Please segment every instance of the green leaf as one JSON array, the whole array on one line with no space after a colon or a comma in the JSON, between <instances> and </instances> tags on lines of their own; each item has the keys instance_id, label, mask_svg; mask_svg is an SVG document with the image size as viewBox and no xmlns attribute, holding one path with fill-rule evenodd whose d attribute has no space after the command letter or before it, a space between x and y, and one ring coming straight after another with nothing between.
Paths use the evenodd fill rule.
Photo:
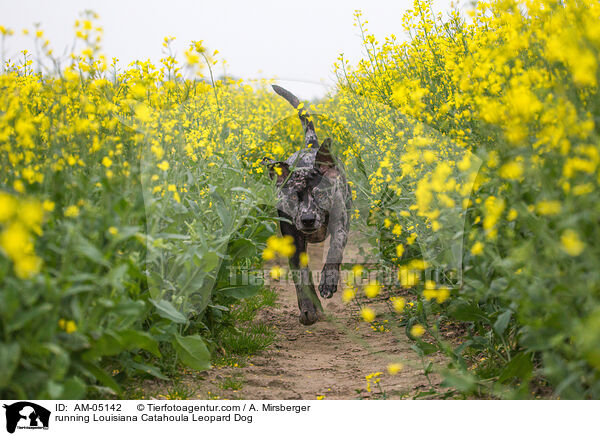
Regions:
<instances>
[{"instance_id":1,"label":"green leaf","mask_svg":"<svg viewBox=\"0 0 600 436\"><path fill-rule=\"evenodd\" d=\"M82 354L82 356L85 360L92 361L97 358L107 356L111 356L116 355L123 351L124 347L119 334L110 330L106 330L97 340L92 342L90 349Z\"/></svg>"},{"instance_id":2,"label":"green leaf","mask_svg":"<svg viewBox=\"0 0 600 436\"><path fill-rule=\"evenodd\" d=\"M119 332L122 343L125 349L131 349L140 348L148 351L160 358L161 354L158 347L158 343L153 336L146 332L135 330L130 329Z\"/></svg>"},{"instance_id":3,"label":"green leaf","mask_svg":"<svg viewBox=\"0 0 600 436\"><path fill-rule=\"evenodd\" d=\"M155 366L143 363L137 362L132 361L128 364L135 369L143 373L151 375L153 377L164 380L169 380L169 378L162 374L159 369Z\"/></svg>"},{"instance_id":4,"label":"green leaf","mask_svg":"<svg viewBox=\"0 0 600 436\"><path fill-rule=\"evenodd\" d=\"M216 252L206 252L202 257L200 261L199 266L204 272L210 272L214 269L219 265L220 259Z\"/></svg>"},{"instance_id":5,"label":"green leaf","mask_svg":"<svg viewBox=\"0 0 600 436\"><path fill-rule=\"evenodd\" d=\"M180 361L184 364L196 370L207 370L211 368L210 361L210 353L203 340L199 335L181 336L176 334L172 342L173 346L178 353Z\"/></svg>"},{"instance_id":6,"label":"green leaf","mask_svg":"<svg viewBox=\"0 0 600 436\"><path fill-rule=\"evenodd\" d=\"M46 389L51 400L52 399L57 399L61 397L64 391L64 386L60 383L56 382L52 380L49 380L46 385Z\"/></svg>"},{"instance_id":7,"label":"green leaf","mask_svg":"<svg viewBox=\"0 0 600 436\"><path fill-rule=\"evenodd\" d=\"M252 256L256 254L256 245L249 239L245 238L241 238L236 240L231 245L228 253L231 258L232 263L235 263L237 259L247 258Z\"/></svg>"},{"instance_id":8,"label":"green leaf","mask_svg":"<svg viewBox=\"0 0 600 436\"><path fill-rule=\"evenodd\" d=\"M121 388L115 380L94 363L87 361L83 361L82 363L86 370L90 372L102 385L110 389L115 394L121 396L122 392Z\"/></svg>"},{"instance_id":9,"label":"green leaf","mask_svg":"<svg viewBox=\"0 0 600 436\"><path fill-rule=\"evenodd\" d=\"M499 315L496 321L493 326L494 331L500 336L502 336L508 325L513 312L509 309L505 310L501 315Z\"/></svg>"},{"instance_id":10,"label":"green leaf","mask_svg":"<svg viewBox=\"0 0 600 436\"><path fill-rule=\"evenodd\" d=\"M19 344L15 342L10 344L0 343L0 388L6 387L10 383L11 379L20 359L20 348Z\"/></svg>"},{"instance_id":11,"label":"green leaf","mask_svg":"<svg viewBox=\"0 0 600 436\"><path fill-rule=\"evenodd\" d=\"M241 285L239 286L235 286L218 289L216 292L222 295L233 298L238 299L242 299L251 297L258 294L259 290L261 289L262 285Z\"/></svg>"},{"instance_id":12,"label":"green leaf","mask_svg":"<svg viewBox=\"0 0 600 436\"><path fill-rule=\"evenodd\" d=\"M96 263L106 267L110 267L110 263L105 259L100 251L85 238L82 236L80 236L77 242L74 246L74 251L75 253L83 256Z\"/></svg>"},{"instance_id":13,"label":"green leaf","mask_svg":"<svg viewBox=\"0 0 600 436\"><path fill-rule=\"evenodd\" d=\"M419 341L411 346L411 347L419 356L428 355L434 353L438 351L438 347L433 344L428 343L420 340L418 340Z\"/></svg>"},{"instance_id":14,"label":"green leaf","mask_svg":"<svg viewBox=\"0 0 600 436\"><path fill-rule=\"evenodd\" d=\"M117 305L113 308L111 312L119 315L124 317L133 318L139 318L143 313L146 308L146 306L144 302L140 300L135 301L127 299L121 299Z\"/></svg>"},{"instance_id":15,"label":"green leaf","mask_svg":"<svg viewBox=\"0 0 600 436\"><path fill-rule=\"evenodd\" d=\"M448 308L449 315L453 318L460 321L482 321L489 322L489 320L485 313L474 303L460 303L452 305Z\"/></svg>"},{"instance_id":16,"label":"green leaf","mask_svg":"<svg viewBox=\"0 0 600 436\"><path fill-rule=\"evenodd\" d=\"M79 378L75 376L67 380L63 384L63 390L62 394L61 399L74 400L80 399L84 397L87 390L86 384Z\"/></svg>"},{"instance_id":17,"label":"green leaf","mask_svg":"<svg viewBox=\"0 0 600 436\"><path fill-rule=\"evenodd\" d=\"M470 374L462 374L455 372L444 371L443 375L444 377L443 386L450 386L454 387L460 391L464 393L468 393L474 390L476 386L476 381L475 377Z\"/></svg>"},{"instance_id":18,"label":"green leaf","mask_svg":"<svg viewBox=\"0 0 600 436\"><path fill-rule=\"evenodd\" d=\"M150 302L154 305L159 316L163 318L168 319L174 322L179 324L183 324L187 323L187 318L180 312L169 302L165 300L156 301L151 299Z\"/></svg>"},{"instance_id":19,"label":"green leaf","mask_svg":"<svg viewBox=\"0 0 600 436\"><path fill-rule=\"evenodd\" d=\"M8 333L19 329L26 325L30 321L37 318L43 316L47 312L51 311L53 306L49 303L43 303L38 306L20 314L16 319L9 323L6 327Z\"/></svg>"},{"instance_id":20,"label":"green leaf","mask_svg":"<svg viewBox=\"0 0 600 436\"><path fill-rule=\"evenodd\" d=\"M498 378L499 383L503 383L515 377L524 380L529 378L533 370L532 354L523 352L513 357L500 374Z\"/></svg>"}]
</instances>

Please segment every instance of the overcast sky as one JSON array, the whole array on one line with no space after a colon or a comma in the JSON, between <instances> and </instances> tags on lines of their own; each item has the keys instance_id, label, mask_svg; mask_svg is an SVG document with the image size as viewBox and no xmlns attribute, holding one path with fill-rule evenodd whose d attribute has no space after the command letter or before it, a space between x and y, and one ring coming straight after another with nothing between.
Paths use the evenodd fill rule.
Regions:
<instances>
[{"instance_id":1,"label":"overcast sky","mask_svg":"<svg viewBox=\"0 0 600 436\"><path fill-rule=\"evenodd\" d=\"M321 95L333 84L332 66L339 54L343 53L353 64L363 56L358 30L354 25L353 11L358 9L362 10L364 19L369 20L368 29L381 40L392 32L402 38L401 16L412 4L412 0L389 2L379 0L363 1L348 0L325 1L305 0L292 2L256 0L242 2L222 1L148 0L144 1L40 0L0 0L0 24L15 30L16 35L8 40L6 46L7 57L13 58L24 48L32 49L31 41L20 34L23 28L33 29L33 23L40 23L55 52L60 54L74 39L74 23L82 10L91 9L100 14L99 22L104 28L103 52L110 58L117 57L125 65L135 59L150 59L156 62L160 59L164 36L174 36L179 59L191 40L203 40L209 51L219 50L219 56L227 60L229 74L244 78L278 78L284 86L288 86L302 98L310 98ZM436 10L445 12L449 9L450 0L435 0Z\"/></svg>"}]
</instances>

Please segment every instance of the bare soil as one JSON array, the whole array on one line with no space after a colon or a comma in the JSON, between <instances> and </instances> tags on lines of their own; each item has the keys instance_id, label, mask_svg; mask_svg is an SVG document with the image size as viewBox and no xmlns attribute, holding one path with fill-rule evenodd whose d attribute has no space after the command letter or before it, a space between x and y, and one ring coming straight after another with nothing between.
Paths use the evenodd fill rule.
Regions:
<instances>
[{"instance_id":1,"label":"bare soil","mask_svg":"<svg viewBox=\"0 0 600 436\"><path fill-rule=\"evenodd\" d=\"M441 378L434 373L425 376L423 362L411 348L411 343L402 329L378 317L377 324L384 331L374 330L368 323L359 320L357 305L342 303L341 290L328 300L322 300L326 318L309 327L299 324L296 294L293 284L275 283L269 285L279 294L277 306L262 308L256 321L275 326L278 333L274 343L265 350L250 358L246 367L216 367L202 374L203 381L191 374L182 380L195 391L195 398L246 399L282 400L287 399L307 400L324 399L413 398L417 393L429 390L439 384ZM327 248L327 242L309 246L310 268L317 272L322 264L322 258ZM389 363L403 363L403 370L394 375L389 374L386 369ZM379 386L372 384L368 391L366 376L378 372L382 373L379 377ZM356 256L357 245L346 247L349 257ZM225 388L227 379L240 381L234 388ZM438 364L442 358L428 356L425 365L432 359ZM157 392L155 387L146 386L145 392ZM163 396L154 394L157 399Z\"/></svg>"}]
</instances>

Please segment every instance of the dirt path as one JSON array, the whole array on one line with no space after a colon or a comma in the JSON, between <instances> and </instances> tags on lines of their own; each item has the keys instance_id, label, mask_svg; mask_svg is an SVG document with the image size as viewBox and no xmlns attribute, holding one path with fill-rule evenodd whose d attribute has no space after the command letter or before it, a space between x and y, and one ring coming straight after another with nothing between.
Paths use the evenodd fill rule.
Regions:
<instances>
[{"instance_id":1,"label":"dirt path","mask_svg":"<svg viewBox=\"0 0 600 436\"><path fill-rule=\"evenodd\" d=\"M342 292L338 291L331 300L322 301L327 318L307 327L299 323L295 289L292 284L271 283L271 287L278 293L277 307L264 307L256 320L275 327L278 333L274 343L265 350L250 358L250 364L244 367L219 367L208 371L202 381L187 380L186 384L192 383L196 398L245 399L297 399L310 400L319 398L332 399L382 398L385 391L385 398L411 398L416 392L428 390L431 386L424 374L423 365L400 327L393 330L382 320L378 320L384 331L376 331L363 321L359 321L356 304L344 304L341 299ZM326 244L309 246L310 267L314 271L320 270L322 253L327 249ZM370 393L367 389L366 375L381 371L379 387L372 385ZM393 376L386 371L387 365L394 362L401 362L405 368ZM241 381L235 388L222 388L228 379ZM349 257L356 255L357 246L350 246L345 250ZM429 374L431 382L436 385L441 379L435 374Z\"/></svg>"},{"instance_id":2,"label":"dirt path","mask_svg":"<svg viewBox=\"0 0 600 436\"><path fill-rule=\"evenodd\" d=\"M308 328L299 324L298 319L295 291L286 287L277 289L280 294L280 307L270 309L263 314L264 320L278 326L280 334L270 350L252 359L253 366L242 369L245 382L239 393L241 398L264 399L315 399L320 396L330 399L347 399L381 397L380 389L373 387L370 393L366 388L366 376L375 372L382 372L380 385L388 398L398 398L407 397L421 389L426 389L428 383L416 354L411 350L409 342L390 331L373 331L366 323L358 321L356 311L343 304L339 293L324 305L325 312L331 317L331 321L321 321ZM404 370L392 376L386 372L387 365L393 362L403 362ZM439 381L433 376L434 383Z\"/></svg>"}]
</instances>

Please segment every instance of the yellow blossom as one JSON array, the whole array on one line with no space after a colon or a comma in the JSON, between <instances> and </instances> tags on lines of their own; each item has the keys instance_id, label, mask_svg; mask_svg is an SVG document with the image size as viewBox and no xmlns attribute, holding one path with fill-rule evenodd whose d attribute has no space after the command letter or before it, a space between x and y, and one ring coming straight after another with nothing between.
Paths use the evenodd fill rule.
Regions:
<instances>
[{"instance_id":1,"label":"yellow blossom","mask_svg":"<svg viewBox=\"0 0 600 436\"><path fill-rule=\"evenodd\" d=\"M475 256L479 255L483 253L484 245L482 242L477 241L472 247L471 250L471 254Z\"/></svg>"},{"instance_id":2,"label":"yellow blossom","mask_svg":"<svg viewBox=\"0 0 600 436\"><path fill-rule=\"evenodd\" d=\"M15 213L17 209L18 204L16 199L11 195L4 192L0 192L0 223L10 220Z\"/></svg>"},{"instance_id":3,"label":"yellow blossom","mask_svg":"<svg viewBox=\"0 0 600 436\"><path fill-rule=\"evenodd\" d=\"M75 205L71 205L66 208L64 214L65 217L75 217L79 216L79 208Z\"/></svg>"},{"instance_id":4,"label":"yellow blossom","mask_svg":"<svg viewBox=\"0 0 600 436\"><path fill-rule=\"evenodd\" d=\"M549 201L539 201L536 205L537 212L541 215L557 215L561 210L561 202L554 200Z\"/></svg>"},{"instance_id":5,"label":"yellow blossom","mask_svg":"<svg viewBox=\"0 0 600 436\"><path fill-rule=\"evenodd\" d=\"M392 303L392 305L394 310L399 313L403 311L406 303L404 298L402 297L393 297L389 299Z\"/></svg>"},{"instance_id":6,"label":"yellow blossom","mask_svg":"<svg viewBox=\"0 0 600 436\"><path fill-rule=\"evenodd\" d=\"M355 298L356 292L355 288L350 287L346 287L343 292L342 295L342 300L345 304Z\"/></svg>"},{"instance_id":7,"label":"yellow blossom","mask_svg":"<svg viewBox=\"0 0 600 436\"><path fill-rule=\"evenodd\" d=\"M52 201L48 200L44 200L44 201L42 204L43 209L48 212L50 212L54 211L55 205L56 204Z\"/></svg>"},{"instance_id":8,"label":"yellow blossom","mask_svg":"<svg viewBox=\"0 0 600 436\"><path fill-rule=\"evenodd\" d=\"M388 364L387 369L388 373L392 375L394 375L400 372L403 368L403 364L398 362L394 362L396 363L392 363Z\"/></svg>"},{"instance_id":9,"label":"yellow blossom","mask_svg":"<svg viewBox=\"0 0 600 436\"><path fill-rule=\"evenodd\" d=\"M270 273L271 278L275 280L280 280L281 277L284 272L283 268L282 268L279 266L275 266L271 268Z\"/></svg>"},{"instance_id":10,"label":"yellow blossom","mask_svg":"<svg viewBox=\"0 0 600 436\"><path fill-rule=\"evenodd\" d=\"M500 168L499 173L501 177L510 180L518 180L522 178L523 172L523 165L519 162L514 161L505 164Z\"/></svg>"},{"instance_id":11,"label":"yellow blossom","mask_svg":"<svg viewBox=\"0 0 600 436\"><path fill-rule=\"evenodd\" d=\"M301 252L299 256L299 261L301 266L304 267L308 266L309 261L309 257L307 252Z\"/></svg>"},{"instance_id":12,"label":"yellow blossom","mask_svg":"<svg viewBox=\"0 0 600 436\"><path fill-rule=\"evenodd\" d=\"M365 294L368 298L372 298L376 297L379 293L381 288L381 285L375 280L376 281L372 281L367 285L366 285L364 290Z\"/></svg>"},{"instance_id":13,"label":"yellow blossom","mask_svg":"<svg viewBox=\"0 0 600 436\"><path fill-rule=\"evenodd\" d=\"M578 233L571 229L567 229L562 233L561 238L561 244L564 251L571 256L577 256L581 254L585 248L585 243L580 239Z\"/></svg>"},{"instance_id":14,"label":"yellow blossom","mask_svg":"<svg viewBox=\"0 0 600 436\"><path fill-rule=\"evenodd\" d=\"M415 337L421 337L425 333L425 329L422 325L418 324L414 324L416 325L413 325L410 331L410 334Z\"/></svg>"},{"instance_id":15,"label":"yellow blossom","mask_svg":"<svg viewBox=\"0 0 600 436\"><path fill-rule=\"evenodd\" d=\"M372 309L368 307L365 307L361 309L360 314L363 320L370 323L371 322L375 320L376 315L373 309Z\"/></svg>"}]
</instances>

